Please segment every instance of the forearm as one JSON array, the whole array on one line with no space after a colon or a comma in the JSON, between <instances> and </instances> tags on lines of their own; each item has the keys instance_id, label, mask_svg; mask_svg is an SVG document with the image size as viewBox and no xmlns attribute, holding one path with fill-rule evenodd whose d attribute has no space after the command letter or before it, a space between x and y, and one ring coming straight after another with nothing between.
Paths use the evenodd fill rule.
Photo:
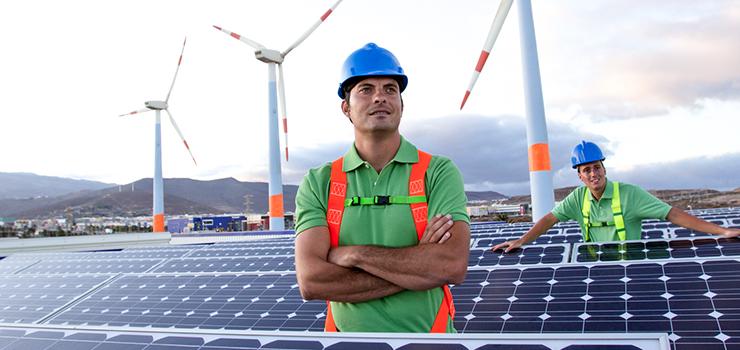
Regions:
<instances>
[{"instance_id":1,"label":"forearm","mask_svg":"<svg viewBox=\"0 0 740 350\"><path fill-rule=\"evenodd\" d=\"M674 224L696 231L719 235L725 233L725 228L698 218L691 215L680 209L674 207L669 212L667 219Z\"/></svg>"},{"instance_id":2,"label":"forearm","mask_svg":"<svg viewBox=\"0 0 740 350\"><path fill-rule=\"evenodd\" d=\"M466 273L469 251L469 228L466 222L456 222L451 229L451 238L443 244L423 244L401 248L392 248L373 246L355 246L339 247L344 251L335 255L342 266L353 266L406 289L415 290L425 290L441 286L450 283L458 284L463 281ZM333 261L333 257L331 252L329 261Z\"/></svg>"},{"instance_id":3,"label":"forearm","mask_svg":"<svg viewBox=\"0 0 740 350\"><path fill-rule=\"evenodd\" d=\"M296 276L302 297L307 300L317 299L347 302L361 302L392 295L404 289L389 282L360 270L343 267L328 261L328 257L330 249L329 234L327 227L313 227L300 234L296 239L295 259L296 263Z\"/></svg>"},{"instance_id":4,"label":"forearm","mask_svg":"<svg viewBox=\"0 0 740 350\"><path fill-rule=\"evenodd\" d=\"M308 300L314 299L356 303L376 299L397 293L405 289L388 281L361 270L342 267L331 263L316 261L308 271L297 272L299 283L303 297Z\"/></svg>"},{"instance_id":5,"label":"forearm","mask_svg":"<svg viewBox=\"0 0 740 350\"><path fill-rule=\"evenodd\" d=\"M540 236L546 232L559 221L552 213L549 213L536 222L534 226L521 237L518 239L521 245L527 244L535 240Z\"/></svg>"}]
</instances>

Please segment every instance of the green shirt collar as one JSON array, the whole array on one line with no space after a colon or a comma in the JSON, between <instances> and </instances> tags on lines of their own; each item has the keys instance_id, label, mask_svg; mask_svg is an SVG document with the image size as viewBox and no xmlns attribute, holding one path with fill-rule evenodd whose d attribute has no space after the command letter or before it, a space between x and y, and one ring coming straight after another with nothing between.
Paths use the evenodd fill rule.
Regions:
<instances>
[{"instance_id":1,"label":"green shirt collar","mask_svg":"<svg viewBox=\"0 0 740 350\"><path fill-rule=\"evenodd\" d=\"M401 135L401 144L396 154L390 162L409 163L414 163L418 162L418 152L416 147L410 143ZM354 170L366 162L358 155L354 142L352 146L345 154L344 157L342 171L347 172Z\"/></svg>"}]
</instances>

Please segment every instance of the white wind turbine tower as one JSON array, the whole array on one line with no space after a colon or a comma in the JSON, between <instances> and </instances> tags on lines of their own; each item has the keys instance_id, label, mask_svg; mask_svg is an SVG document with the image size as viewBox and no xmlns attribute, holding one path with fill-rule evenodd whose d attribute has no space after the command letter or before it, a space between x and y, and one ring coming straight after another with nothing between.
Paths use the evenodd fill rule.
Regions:
<instances>
[{"instance_id":1,"label":"white wind turbine tower","mask_svg":"<svg viewBox=\"0 0 740 350\"><path fill-rule=\"evenodd\" d=\"M284 205L278 133L279 133L278 120L278 93L284 132L286 162L288 158L287 117L286 108L282 64L287 54L304 41L334 10L343 0L339 0L328 10L295 42L282 52L268 48L257 42L235 33L214 25L215 28L245 43L255 49L254 53L257 60L268 64L268 94L269 162L269 214L270 218L269 229L273 231L284 231ZM279 72L276 80L276 64Z\"/></svg>"},{"instance_id":2,"label":"white wind turbine tower","mask_svg":"<svg viewBox=\"0 0 740 350\"><path fill-rule=\"evenodd\" d=\"M542 92L531 4L531 0L518 0L522 66L523 71L526 114L526 126L528 146L530 178L530 186L532 206L532 218L535 222L552 210L554 206L554 195L546 121L544 111ZM477 80L494 44L514 0L502 0L498 9L469 85L462 102L460 109L463 108Z\"/></svg>"},{"instance_id":3,"label":"white wind turbine tower","mask_svg":"<svg viewBox=\"0 0 740 350\"><path fill-rule=\"evenodd\" d=\"M181 139L197 167L197 164L188 145L174 119L168 109L168 103L181 63L186 41L185 38L171 86L164 101L154 100L145 102L146 108L121 115L126 116L147 112L153 110L156 112L155 126L155 158L153 184L153 232L164 232L164 226L165 222L163 196L163 185L161 155L161 123L160 114L163 109L166 112L171 123Z\"/></svg>"}]
</instances>

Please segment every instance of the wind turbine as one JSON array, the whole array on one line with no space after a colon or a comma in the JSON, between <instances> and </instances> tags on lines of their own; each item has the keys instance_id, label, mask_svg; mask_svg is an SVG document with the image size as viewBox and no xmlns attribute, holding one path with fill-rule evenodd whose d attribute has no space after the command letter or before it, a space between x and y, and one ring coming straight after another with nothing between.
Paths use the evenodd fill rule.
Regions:
<instances>
[{"instance_id":1,"label":"wind turbine","mask_svg":"<svg viewBox=\"0 0 740 350\"><path fill-rule=\"evenodd\" d=\"M523 71L526 117L526 127L528 147L530 179L530 187L532 202L532 218L535 222L552 210L554 206L554 195L546 121L544 112L542 92L531 4L531 0L518 0L522 64ZM498 9L469 85L461 104L460 109L462 110L482 70L514 0L502 0Z\"/></svg>"},{"instance_id":2,"label":"wind turbine","mask_svg":"<svg viewBox=\"0 0 740 350\"><path fill-rule=\"evenodd\" d=\"M269 214L270 218L269 229L273 231L284 231L284 207L278 133L279 133L278 120L278 93L282 118L285 142L285 157L288 162L287 114L286 110L282 64L287 54L300 44L314 31L318 28L343 0L339 0L328 10L300 37L295 42L282 52L268 48L257 42L235 33L214 25L213 27L250 46L255 49L254 53L257 60L268 64L268 111L269 145L268 149L269 161ZM278 71L278 80L276 76L276 64Z\"/></svg>"},{"instance_id":3,"label":"wind turbine","mask_svg":"<svg viewBox=\"0 0 740 350\"><path fill-rule=\"evenodd\" d=\"M171 113L168 111L168 103L181 63L186 42L185 38L174 76L170 88L164 101L154 100L145 102L146 108L134 111L120 116L127 116L147 112L154 110L156 112L155 125L155 157L153 187L153 232L164 232L165 217L164 216L163 189L162 167L161 160L161 123L160 114L163 109L166 112L172 125L182 141L196 166L198 166L187 142L183 136Z\"/></svg>"}]
</instances>

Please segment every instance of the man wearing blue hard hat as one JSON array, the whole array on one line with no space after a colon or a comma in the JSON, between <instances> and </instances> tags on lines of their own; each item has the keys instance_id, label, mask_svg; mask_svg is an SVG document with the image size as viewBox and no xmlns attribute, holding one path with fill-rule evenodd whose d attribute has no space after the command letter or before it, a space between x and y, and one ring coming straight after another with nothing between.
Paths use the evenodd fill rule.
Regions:
<instances>
[{"instance_id":1,"label":"man wearing blue hard hat","mask_svg":"<svg viewBox=\"0 0 740 350\"><path fill-rule=\"evenodd\" d=\"M400 135L399 128L403 110L402 94L408 83L408 79L395 56L390 51L370 43L350 54L343 64L338 90L342 111L354 129L354 143L343 157L309 171L299 188L296 198L296 275L303 298L327 300L325 331L350 332L453 332L454 306L448 284L463 282L467 269L470 233L462 175L449 159L421 151Z\"/></svg>"},{"instance_id":2,"label":"man wearing blue hard hat","mask_svg":"<svg viewBox=\"0 0 740 350\"><path fill-rule=\"evenodd\" d=\"M585 242L595 242L637 240L641 239L641 221L645 219L667 220L675 224L692 230L730 237L740 236L740 229L725 228L695 217L658 199L638 186L608 180L603 162L605 158L601 150L595 143L583 141L574 147L571 158L572 167L577 170L578 176L584 185L571 192L564 200L549 213L535 223L531 229L519 239L504 242L493 247L493 250L502 249L508 252L534 240L560 221L575 220L579 222Z\"/></svg>"}]
</instances>

